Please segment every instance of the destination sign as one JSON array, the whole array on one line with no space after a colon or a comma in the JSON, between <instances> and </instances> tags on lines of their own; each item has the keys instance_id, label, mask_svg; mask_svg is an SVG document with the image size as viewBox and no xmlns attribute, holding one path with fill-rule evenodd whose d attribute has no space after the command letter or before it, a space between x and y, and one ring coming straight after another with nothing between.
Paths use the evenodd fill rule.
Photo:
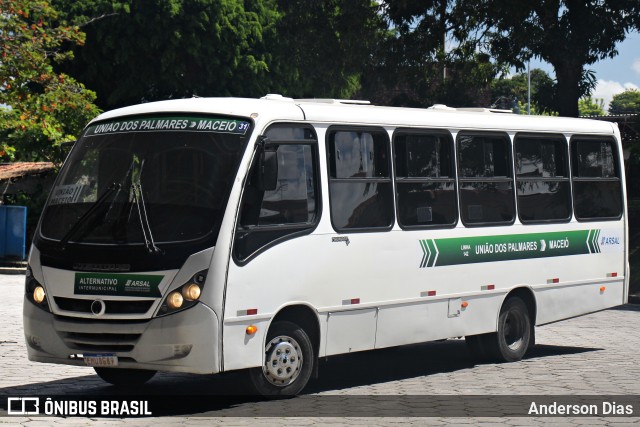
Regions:
<instances>
[{"instance_id":1,"label":"destination sign","mask_svg":"<svg viewBox=\"0 0 640 427\"><path fill-rule=\"evenodd\" d=\"M203 117L186 117L148 117L113 121L91 125L87 130L84 136L93 136L109 134L135 132L165 132L169 131L204 132L225 133L232 134L245 135L250 127L250 122L241 120Z\"/></svg>"}]
</instances>

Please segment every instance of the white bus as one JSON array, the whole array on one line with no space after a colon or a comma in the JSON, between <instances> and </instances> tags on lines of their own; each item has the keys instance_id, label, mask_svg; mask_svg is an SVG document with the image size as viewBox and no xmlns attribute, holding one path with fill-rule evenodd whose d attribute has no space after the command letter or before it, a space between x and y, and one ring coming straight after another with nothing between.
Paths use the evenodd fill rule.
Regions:
<instances>
[{"instance_id":1,"label":"white bus","mask_svg":"<svg viewBox=\"0 0 640 427\"><path fill-rule=\"evenodd\" d=\"M159 371L211 374L246 369L257 392L266 395L295 395L317 371L319 357L464 336L471 352L480 359L517 362L534 343L534 327L626 303L629 279L626 201L620 135L616 126L606 122L566 118L522 116L481 109L456 109L440 106L424 109L378 107L355 101L297 100L270 94L262 99L198 98L144 104L104 113L89 124L69 155L50 194L31 248L24 303L24 331L31 361L92 366L101 378L115 385L143 383Z\"/></svg>"}]
</instances>

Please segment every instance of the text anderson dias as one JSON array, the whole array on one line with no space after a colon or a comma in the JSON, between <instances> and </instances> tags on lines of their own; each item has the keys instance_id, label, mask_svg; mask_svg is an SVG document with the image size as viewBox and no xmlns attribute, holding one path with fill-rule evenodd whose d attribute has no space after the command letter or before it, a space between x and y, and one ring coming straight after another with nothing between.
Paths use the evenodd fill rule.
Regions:
<instances>
[{"instance_id":1,"label":"text anderson dias","mask_svg":"<svg viewBox=\"0 0 640 427\"><path fill-rule=\"evenodd\" d=\"M615 402L604 402L600 405L592 404L563 404L555 402L548 404L536 404L536 402L532 402L527 415L615 415L634 415L634 410L633 405L622 405Z\"/></svg>"}]
</instances>

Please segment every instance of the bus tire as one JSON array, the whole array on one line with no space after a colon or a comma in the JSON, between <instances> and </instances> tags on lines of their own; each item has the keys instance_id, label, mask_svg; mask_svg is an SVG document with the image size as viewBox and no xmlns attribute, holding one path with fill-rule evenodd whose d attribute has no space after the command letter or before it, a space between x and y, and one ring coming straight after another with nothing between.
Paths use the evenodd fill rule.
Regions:
<instances>
[{"instance_id":1,"label":"bus tire","mask_svg":"<svg viewBox=\"0 0 640 427\"><path fill-rule=\"evenodd\" d=\"M105 368L95 367L94 370L99 377L105 381L117 387L136 386L142 385L151 379L157 372L153 370L131 369L127 368L124 369L120 368Z\"/></svg>"},{"instance_id":2,"label":"bus tire","mask_svg":"<svg viewBox=\"0 0 640 427\"><path fill-rule=\"evenodd\" d=\"M523 300L518 297L510 297L504 303L500 311L498 323L498 329L496 333L488 334L486 343L492 359L498 362L514 362L522 359L529 347L531 340L531 333L532 329L530 315L526 305Z\"/></svg>"},{"instance_id":3,"label":"bus tire","mask_svg":"<svg viewBox=\"0 0 640 427\"><path fill-rule=\"evenodd\" d=\"M312 344L306 332L296 324L288 321L275 321L268 331L265 347L264 366L249 370L249 375L255 391L260 395L271 398L288 397L297 395L308 383L314 368L314 353Z\"/></svg>"}]
</instances>

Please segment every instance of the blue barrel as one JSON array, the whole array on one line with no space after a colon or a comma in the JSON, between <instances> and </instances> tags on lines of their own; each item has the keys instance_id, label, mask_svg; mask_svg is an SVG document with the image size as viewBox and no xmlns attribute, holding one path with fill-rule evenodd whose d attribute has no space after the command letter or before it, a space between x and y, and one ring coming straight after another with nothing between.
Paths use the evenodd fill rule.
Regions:
<instances>
[{"instance_id":1,"label":"blue barrel","mask_svg":"<svg viewBox=\"0 0 640 427\"><path fill-rule=\"evenodd\" d=\"M0 258L15 260L24 260L26 255L26 236L27 208L24 206L12 206L0 205Z\"/></svg>"}]
</instances>

